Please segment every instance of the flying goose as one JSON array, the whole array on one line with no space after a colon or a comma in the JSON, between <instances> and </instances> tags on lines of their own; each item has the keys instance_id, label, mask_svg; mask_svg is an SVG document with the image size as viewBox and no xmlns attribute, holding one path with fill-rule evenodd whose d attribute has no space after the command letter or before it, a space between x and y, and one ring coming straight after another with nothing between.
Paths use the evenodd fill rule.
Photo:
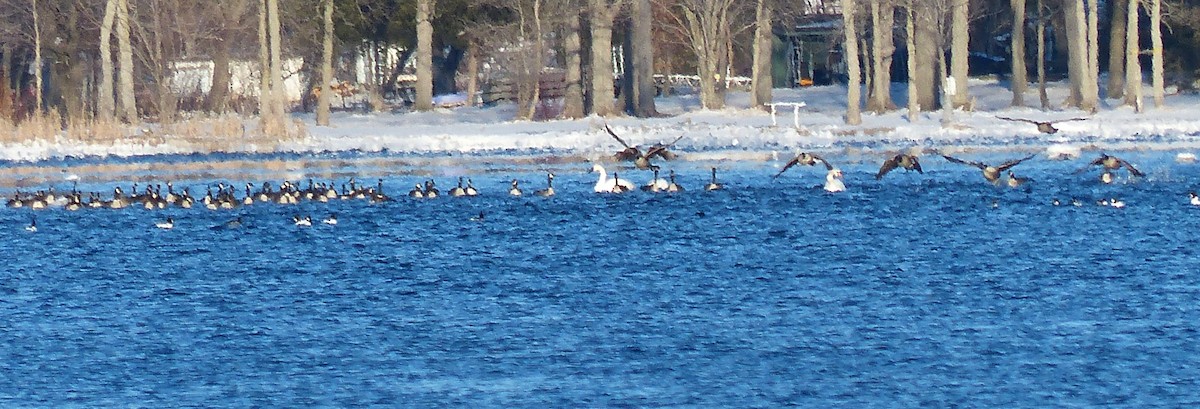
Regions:
<instances>
[{"instance_id":1,"label":"flying goose","mask_svg":"<svg viewBox=\"0 0 1200 409\"><path fill-rule=\"evenodd\" d=\"M683 135L681 135L669 144L656 143L643 153L638 147L629 145L622 139L605 123L605 130L625 148L614 155L614 159L618 161L632 161L638 169L644 170L658 167L651 164L649 160L657 156L667 161L675 159L676 155L667 149L682 139Z\"/></svg>"},{"instance_id":2,"label":"flying goose","mask_svg":"<svg viewBox=\"0 0 1200 409\"><path fill-rule=\"evenodd\" d=\"M1047 134L1054 134L1058 132L1058 129L1052 125L1056 123L1084 120L1089 118L1084 117L1064 119L1049 121L1038 121L1021 118L1012 118L998 116L995 118L1003 120L1028 123L1036 125L1039 132Z\"/></svg>"},{"instance_id":3,"label":"flying goose","mask_svg":"<svg viewBox=\"0 0 1200 409\"><path fill-rule=\"evenodd\" d=\"M889 159L884 161L881 167L875 177L878 180L896 168L903 168L907 171L915 170L919 173L924 174L917 156L903 153L896 155Z\"/></svg>"},{"instance_id":4,"label":"flying goose","mask_svg":"<svg viewBox=\"0 0 1200 409\"><path fill-rule=\"evenodd\" d=\"M1002 173L1026 160L1033 158L1037 154L1032 154L1020 159L1015 159L1004 162L998 166L992 166L981 162L967 161L959 159L943 154L942 156L951 162L977 167L981 169L983 177L989 182L996 184L999 180Z\"/></svg>"}]
</instances>

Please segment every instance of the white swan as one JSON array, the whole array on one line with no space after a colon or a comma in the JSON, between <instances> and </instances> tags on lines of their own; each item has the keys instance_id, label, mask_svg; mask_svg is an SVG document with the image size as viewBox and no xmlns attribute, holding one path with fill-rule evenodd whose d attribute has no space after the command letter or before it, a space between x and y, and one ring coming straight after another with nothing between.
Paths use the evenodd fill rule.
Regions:
<instances>
[{"instance_id":1,"label":"white swan","mask_svg":"<svg viewBox=\"0 0 1200 409\"><path fill-rule=\"evenodd\" d=\"M603 166L597 164L593 164L592 172L600 174L594 188L594 192L599 193L621 193L636 189L633 183L627 180L620 179L614 174L614 179L609 179Z\"/></svg>"},{"instance_id":2,"label":"white swan","mask_svg":"<svg viewBox=\"0 0 1200 409\"><path fill-rule=\"evenodd\" d=\"M829 169L826 177L826 181L824 185L824 190L828 192L840 192L845 191L846 187L842 179L843 175L840 169L833 168Z\"/></svg>"}]
</instances>

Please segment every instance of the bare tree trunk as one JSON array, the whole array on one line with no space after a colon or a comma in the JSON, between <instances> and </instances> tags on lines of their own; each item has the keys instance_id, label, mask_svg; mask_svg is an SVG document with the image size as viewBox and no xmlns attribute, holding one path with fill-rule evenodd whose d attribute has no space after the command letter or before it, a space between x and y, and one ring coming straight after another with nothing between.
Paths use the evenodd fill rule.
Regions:
<instances>
[{"instance_id":1,"label":"bare tree trunk","mask_svg":"<svg viewBox=\"0 0 1200 409\"><path fill-rule=\"evenodd\" d=\"M623 0L619 0L611 3L607 0L589 0L591 37L592 97L592 112L601 116L612 116L617 113L614 103L615 96L614 92L612 38L613 20Z\"/></svg>"},{"instance_id":2,"label":"bare tree trunk","mask_svg":"<svg viewBox=\"0 0 1200 409\"><path fill-rule=\"evenodd\" d=\"M846 124L853 125L861 124L861 83L859 62L858 37L855 21L855 11L857 0L842 0L842 14L845 39L843 43L846 48L845 52L848 75L847 92L847 111L845 119Z\"/></svg>"},{"instance_id":3,"label":"bare tree trunk","mask_svg":"<svg viewBox=\"0 0 1200 409\"><path fill-rule=\"evenodd\" d=\"M1087 79L1083 88L1083 95L1084 99L1082 107L1092 113L1095 113L1099 105L1099 59L1098 4L1097 0L1088 0L1087 27L1087 50L1088 54Z\"/></svg>"},{"instance_id":4,"label":"bare tree trunk","mask_svg":"<svg viewBox=\"0 0 1200 409\"><path fill-rule=\"evenodd\" d=\"M268 8L268 26L270 41L270 47L272 87L272 103L274 107L272 110L276 116L275 119L281 126L285 112L286 96L283 85L282 64L282 49L281 38L282 34L281 27L278 0L267 0Z\"/></svg>"},{"instance_id":5,"label":"bare tree trunk","mask_svg":"<svg viewBox=\"0 0 1200 409\"><path fill-rule=\"evenodd\" d=\"M1110 27L1110 36L1108 70L1109 74L1106 91L1107 98L1122 98L1124 85L1124 46L1126 24L1127 0L1113 0L1109 3L1112 10L1112 15Z\"/></svg>"},{"instance_id":6,"label":"bare tree trunk","mask_svg":"<svg viewBox=\"0 0 1200 409\"><path fill-rule=\"evenodd\" d=\"M656 90L654 75L654 55L652 27L653 23L653 11L650 4L650 0L633 0L632 21L633 57L633 75L635 95L634 114L639 117L650 117L658 115L655 104Z\"/></svg>"},{"instance_id":7,"label":"bare tree trunk","mask_svg":"<svg viewBox=\"0 0 1200 409\"><path fill-rule=\"evenodd\" d=\"M1046 15L1042 0L1037 0L1036 7L1037 7L1038 21L1036 30L1037 46L1037 61L1036 66L1037 74L1040 105L1043 110L1049 109L1050 104L1047 92L1045 65L1045 49L1046 45L1045 40Z\"/></svg>"},{"instance_id":8,"label":"bare tree trunk","mask_svg":"<svg viewBox=\"0 0 1200 409\"><path fill-rule=\"evenodd\" d=\"M1150 31L1152 51L1152 89L1154 104L1156 108L1161 108L1165 105L1163 46L1161 31L1161 0L1150 0Z\"/></svg>"},{"instance_id":9,"label":"bare tree trunk","mask_svg":"<svg viewBox=\"0 0 1200 409\"><path fill-rule=\"evenodd\" d=\"M220 38L213 42L213 67L212 84L206 104L208 112L221 113L225 112L229 97L229 91L231 79L230 64L230 55L229 46L225 38Z\"/></svg>"},{"instance_id":10,"label":"bare tree trunk","mask_svg":"<svg viewBox=\"0 0 1200 409\"><path fill-rule=\"evenodd\" d=\"M1083 84L1086 80L1087 50L1086 29L1083 0L1064 2L1063 8L1068 59L1068 73L1070 88L1070 94L1064 105L1080 107L1082 99L1082 90Z\"/></svg>"},{"instance_id":11,"label":"bare tree trunk","mask_svg":"<svg viewBox=\"0 0 1200 409\"><path fill-rule=\"evenodd\" d=\"M103 121L114 119L115 105L113 82L114 69L111 49L112 31L115 19L117 0L107 0L103 20L100 29L100 42L99 46L101 70L97 91L97 98L96 105L98 118Z\"/></svg>"},{"instance_id":12,"label":"bare tree trunk","mask_svg":"<svg viewBox=\"0 0 1200 409\"><path fill-rule=\"evenodd\" d=\"M705 109L720 109L724 107L730 44L729 16L734 0L705 0L700 2L685 3L681 9L689 43L697 59L699 79L701 106Z\"/></svg>"},{"instance_id":13,"label":"bare tree trunk","mask_svg":"<svg viewBox=\"0 0 1200 409\"><path fill-rule=\"evenodd\" d=\"M567 18L566 32L563 42L566 68L565 73L566 88L564 92L562 118L580 118L584 116L584 105L582 85L582 67L580 29L581 31L580 14L576 11L571 11Z\"/></svg>"},{"instance_id":14,"label":"bare tree trunk","mask_svg":"<svg viewBox=\"0 0 1200 409\"><path fill-rule=\"evenodd\" d=\"M969 65L969 32L968 28L969 20L969 0L954 0L951 9L952 14L951 61L950 73L955 79L952 102L953 108L964 108L970 111L970 99L968 83Z\"/></svg>"},{"instance_id":15,"label":"bare tree trunk","mask_svg":"<svg viewBox=\"0 0 1200 409\"><path fill-rule=\"evenodd\" d=\"M772 87L771 63L772 45L772 0L758 0L756 9L754 43L753 52L751 105L759 109L772 100Z\"/></svg>"},{"instance_id":16,"label":"bare tree trunk","mask_svg":"<svg viewBox=\"0 0 1200 409\"><path fill-rule=\"evenodd\" d=\"M1136 112L1142 112L1142 75L1139 57L1140 51L1139 26L1138 21L1139 0L1128 0L1127 11L1126 42L1125 57L1126 62L1125 71L1126 76L1125 83L1126 87L1125 94L1125 104L1133 106Z\"/></svg>"},{"instance_id":17,"label":"bare tree trunk","mask_svg":"<svg viewBox=\"0 0 1200 409\"><path fill-rule=\"evenodd\" d=\"M932 110L938 108L938 84L941 80L936 78L937 74L936 67L938 56L942 51L938 46L939 40L942 36L941 30L936 22L935 12L920 3L914 8L914 16L922 21L916 27L916 49L914 55L916 59L917 67L915 71L915 80L918 96L917 102L922 110Z\"/></svg>"},{"instance_id":18,"label":"bare tree trunk","mask_svg":"<svg viewBox=\"0 0 1200 409\"><path fill-rule=\"evenodd\" d=\"M416 26L417 30L417 39L416 70L417 80L415 88L414 110L424 111L432 109L433 80L432 65L432 38L433 30L430 19L435 0L417 0Z\"/></svg>"},{"instance_id":19,"label":"bare tree trunk","mask_svg":"<svg viewBox=\"0 0 1200 409\"><path fill-rule=\"evenodd\" d=\"M321 71L321 81L315 120L317 125L322 126L330 126L331 106L330 108L332 93L331 83L333 80L333 68L332 64L333 56L333 39L334 35L333 18L333 14L334 4L333 0L324 0L323 21L324 29Z\"/></svg>"},{"instance_id":20,"label":"bare tree trunk","mask_svg":"<svg viewBox=\"0 0 1200 409\"><path fill-rule=\"evenodd\" d=\"M123 121L133 124L139 121L134 91L133 73L134 69L133 60L133 52L130 37L130 28L129 5L128 0L118 0L116 13L116 28L118 44L119 62L117 76L117 99L118 111Z\"/></svg>"},{"instance_id":21,"label":"bare tree trunk","mask_svg":"<svg viewBox=\"0 0 1200 409\"><path fill-rule=\"evenodd\" d=\"M39 16L37 0L31 0L31 6L34 37L34 60L32 65L34 70L35 86L34 92L35 98L35 109L38 114L42 113L43 97L42 54L41 33L41 29L39 23Z\"/></svg>"},{"instance_id":22,"label":"bare tree trunk","mask_svg":"<svg viewBox=\"0 0 1200 409\"><path fill-rule=\"evenodd\" d=\"M1025 56L1025 10L1026 0L1011 0L1011 5L1014 15L1013 31L1011 40L1012 60L1012 75L1010 81L1010 87L1013 94L1011 106L1024 106L1024 96L1028 83Z\"/></svg>"},{"instance_id":23,"label":"bare tree trunk","mask_svg":"<svg viewBox=\"0 0 1200 409\"><path fill-rule=\"evenodd\" d=\"M864 84L864 89L867 93L867 109L870 110L870 102L873 97L874 91L874 73L873 68L872 48L868 41L868 37L863 34L867 33L859 33L860 39L858 47L860 52L859 60L860 60L862 72L861 73Z\"/></svg>"},{"instance_id":24,"label":"bare tree trunk","mask_svg":"<svg viewBox=\"0 0 1200 409\"><path fill-rule=\"evenodd\" d=\"M916 83L916 75L917 65L915 55L916 44L915 41L916 31L914 19L915 15L913 0L907 0L907 4L905 9L906 27L906 42L907 94L907 102L908 118L909 122L916 122L919 117L921 107L918 102L919 98Z\"/></svg>"},{"instance_id":25,"label":"bare tree trunk","mask_svg":"<svg viewBox=\"0 0 1200 409\"><path fill-rule=\"evenodd\" d=\"M266 0L256 0L258 3L259 15L258 28L259 50L259 61L260 91L258 100L259 104L259 116L264 126L273 116L272 111L273 107L272 102L272 79L270 75L270 51L268 43L267 26L267 15Z\"/></svg>"},{"instance_id":26,"label":"bare tree trunk","mask_svg":"<svg viewBox=\"0 0 1200 409\"><path fill-rule=\"evenodd\" d=\"M479 63L478 59L479 47L476 41L472 40L468 41L466 60L466 75L467 85L466 83L467 103L468 106L476 106L476 101L478 97L478 73Z\"/></svg>"},{"instance_id":27,"label":"bare tree trunk","mask_svg":"<svg viewBox=\"0 0 1200 409\"><path fill-rule=\"evenodd\" d=\"M895 50L893 30L895 5L889 0L871 2L872 23L871 66L871 88L867 103L867 109L876 113L883 113L895 107L890 94L891 76L891 67Z\"/></svg>"}]
</instances>

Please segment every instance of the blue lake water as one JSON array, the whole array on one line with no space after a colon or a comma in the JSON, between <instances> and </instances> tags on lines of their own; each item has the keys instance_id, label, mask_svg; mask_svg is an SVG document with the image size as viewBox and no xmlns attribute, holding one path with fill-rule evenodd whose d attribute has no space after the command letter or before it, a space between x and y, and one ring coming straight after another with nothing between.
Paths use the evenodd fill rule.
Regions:
<instances>
[{"instance_id":1,"label":"blue lake water","mask_svg":"<svg viewBox=\"0 0 1200 409\"><path fill-rule=\"evenodd\" d=\"M0 238L6 256L0 272L0 407L235 407L386 406L413 407L908 407L1195 406L1200 403L1200 268L1200 207L1188 206L1186 193L1200 185L1200 166L1175 164L1172 152L1120 152L1149 176L1100 186L1096 172L1070 174L1092 156L1071 163L1035 159L1014 169L1034 179L1028 189L997 188L983 182L978 170L925 156L925 175L897 171L876 182L877 157L828 157L845 171L849 192L831 195L813 187L823 182L824 169L798 167L771 182L778 163L740 162L718 164L729 191L701 192L709 163L672 163L688 191L678 195L592 195L588 163L558 165L555 199L505 196L508 178L520 178L527 193L544 185L544 174L532 167L501 171L464 166L484 194L472 199L398 200L373 206L361 201L250 206L226 212L200 209L37 211L38 233L25 232L32 210L0 208ZM298 228L289 221L295 213L321 219L335 211L340 225ZM385 177L387 193L398 197L422 177ZM241 230L210 230L237 214L247 223ZM1019 154L962 154L962 158L996 162ZM1125 209L1097 206L1095 200L1117 196L1129 205ZM152 225L170 215L177 228L163 232ZM1055 199L1080 198L1083 207L1050 205ZM178 182L202 193L212 180ZM622 171L638 183L649 178L648 172ZM451 177L436 177L444 192L453 184ZM116 181L87 186L109 192Z\"/></svg>"}]
</instances>

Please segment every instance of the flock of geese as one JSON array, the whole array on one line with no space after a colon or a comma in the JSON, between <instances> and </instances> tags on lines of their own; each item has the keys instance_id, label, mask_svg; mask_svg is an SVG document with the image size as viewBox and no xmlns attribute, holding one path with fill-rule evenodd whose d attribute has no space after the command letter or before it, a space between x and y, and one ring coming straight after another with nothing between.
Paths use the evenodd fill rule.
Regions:
<instances>
[{"instance_id":1,"label":"flock of geese","mask_svg":"<svg viewBox=\"0 0 1200 409\"><path fill-rule=\"evenodd\" d=\"M188 188L177 191L172 183L149 185L140 190L136 182L128 194L119 187L114 188L110 197L105 200L98 191L86 195L74 187L69 193L58 195L52 188L31 193L15 192L5 205L10 208L43 209L58 205L69 211L100 208L117 209L136 207L152 209L203 207L210 210L231 209L258 203L295 204L305 201L324 203L336 200L363 200L373 204L394 200L384 192L382 178L373 186L360 184L352 178L338 189L331 183L315 183L310 179L304 189L289 181L280 182L277 187L267 182L257 187L250 183L246 184L239 198L233 184L218 183L215 192L212 187L199 199L194 198ZM654 174L649 182L640 186L614 172L610 178L605 168L597 162L590 170L599 175L592 189L596 193L619 194L636 191L673 193L686 191L677 181L674 170L670 170L665 179L660 177L660 167L650 162L655 159L672 160L677 156L668 149L681 138L666 144L656 144L645 150L625 142L608 126L605 130L625 148L613 155L615 161L632 162L637 169L650 171ZM997 165L961 159L941 154L949 162L978 168L986 182L999 186L1019 187L1027 183L1028 179L1016 175L1011 169L1033 158L1035 154L1005 161ZM842 171L824 158L808 152L800 152L771 177L777 179L793 167L823 165L826 171L825 183L819 187L828 192L841 192L846 190ZM1100 182L1107 184L1115 180L1114 173L1124 169L1133 177L1141 177L1145 174L1124 159L1103 153L1075 173L1080 173L1096 167L1101 167ZM924 174L919 156L908 153L900 153L885 159L875 176L878 181L897 168ZM406 195L414 199L433 199L443 194L432 179L415 185ZM457 185L444 194L453 197L470 197L480 195L470 178L459 177ZM529 193L540 197L555 197L554 174L546 172L546 187ZM711 179L702 189L706 191L722 190L726 186L717 180L717 168L711 168ZM517 179L512 179L507 193L511 196L526 196ZM295 215L291 220L296 226L308 227L314 224L312 217ZM155 228L172 229L175 221L169 217L155 223ZM1123 207L1124 203L1114 198L1100 201L1101 206ZM240 217L213 228L235 228L241 225ZM337 216L332 214L320 222L327 225L337 225ZM1191 205L1200 206L1200 196L1191 191L1189 198ZM26 230L37 231L36 219L32 218ZM1079 205L1078 200L1072 199L1072 204ZM482 214L475 219L482 220Z\"/></svg>"}]
</instances>

